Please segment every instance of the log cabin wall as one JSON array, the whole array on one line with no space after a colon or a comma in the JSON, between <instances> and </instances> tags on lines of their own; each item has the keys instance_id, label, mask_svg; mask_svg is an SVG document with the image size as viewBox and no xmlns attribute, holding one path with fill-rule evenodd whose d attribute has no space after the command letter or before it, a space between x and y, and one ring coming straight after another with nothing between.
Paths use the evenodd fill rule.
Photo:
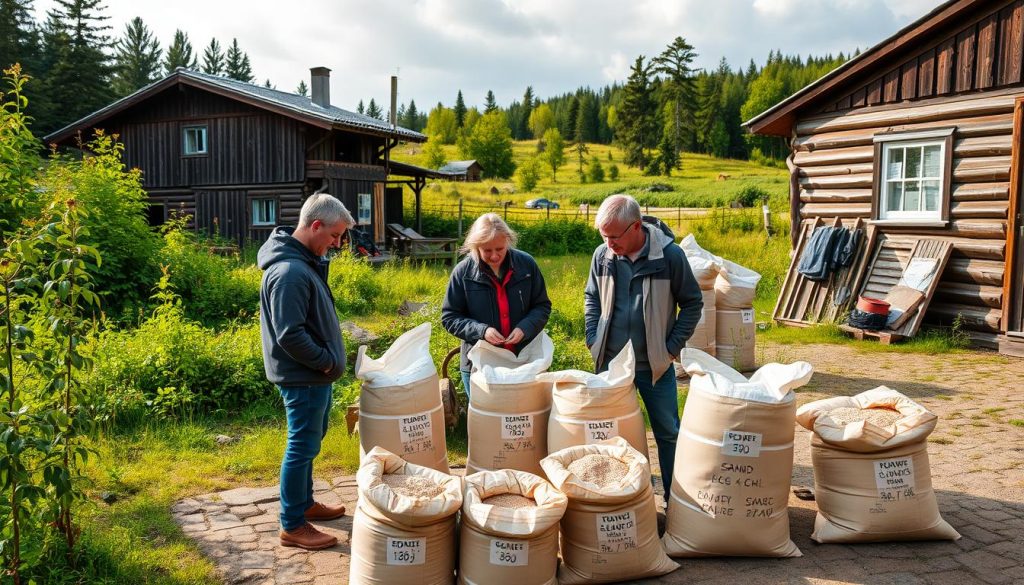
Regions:
<instances>
[{"instance_id":1,"label":"log cabin wall","mask_svg":"<svg viewBox=\"0 0 1024 585\"><path fill-rule=\"evenodd\" d=\"M927 320L948 323L960 315L976 343L990 347L996 346L1002 316L1015 100L1024 93L1024 88L910 102L897 105L860 108L803 119L795 127L793 164L798 178L799 200L798 205L800 220L872 218L873 173L877 164L873 139L878 134L954 127L949 216L947 227L881 226L881 233L890 240L908 242L912 236L939 237L953 242L955 250L928 311Z\"/></svg>"}]
</instances>

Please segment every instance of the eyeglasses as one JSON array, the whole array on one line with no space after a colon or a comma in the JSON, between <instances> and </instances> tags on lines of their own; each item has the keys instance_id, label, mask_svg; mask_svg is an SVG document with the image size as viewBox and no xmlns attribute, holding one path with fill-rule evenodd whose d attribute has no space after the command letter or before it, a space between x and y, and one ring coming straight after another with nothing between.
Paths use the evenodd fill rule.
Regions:
<instances>
[{"instance_id":1,"label":"eyeglasses","mask_svg":"<svg viewBox=\"0 0 1024 585\"><path fill-rule=\"evenodd\" d=\"M634 221L627 226L619 235L615 236L610 236L602 234L602 238L607 241L616 241L620 239L626 235L629 231L639 221Z\"/></svg>"}]
</instances>

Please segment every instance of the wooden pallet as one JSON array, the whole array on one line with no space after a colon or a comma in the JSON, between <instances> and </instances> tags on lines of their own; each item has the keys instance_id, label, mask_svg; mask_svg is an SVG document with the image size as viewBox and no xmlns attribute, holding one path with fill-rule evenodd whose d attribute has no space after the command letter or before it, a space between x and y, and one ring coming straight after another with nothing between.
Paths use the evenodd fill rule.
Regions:
<instances>
[{"instance_id":1,"label":"wooden pallet","mask_svg":"<svg viewBox=\"0 0 1024 585\"><path fill-rule=\"evenodd\" d=\"M895 332L886 330L868 330L855 327L845 324L841 324L839 328L857 340L872 339L877 339L883 345L889 345L903 340L905 337Z\"/></svg>"},{"instance_id":2,"label":"wooden pallet","mask_svg":"<svg viewBox=\"0 0 1024 585\"><path fill-rule=\"evenodd\" d=\"M804 327L823 322L836 322L842 319L855 299L868 263L869 254L874 245L876 232L874 226L866 226L861 218L848 227L865 230L850 266L842 267L834 271L825 281L811 281L798 272L797 267L815 229L825 225L819 217L812 221L806 221L801 224L801 231L787 275L783 283L777 303L773 312L773 320L787 326ZM850 292L843 302L836 303L836 295L844 288ZM829 224L832 228L842 226L842 219L836 218Z\"/></svg>"}]
</instances>

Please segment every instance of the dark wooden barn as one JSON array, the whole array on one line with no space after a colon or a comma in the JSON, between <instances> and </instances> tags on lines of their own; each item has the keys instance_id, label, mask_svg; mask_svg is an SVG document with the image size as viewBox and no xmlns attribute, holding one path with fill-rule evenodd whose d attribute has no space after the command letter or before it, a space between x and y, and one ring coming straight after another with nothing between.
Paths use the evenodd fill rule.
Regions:
<instances>
[{"instance_id":1,"label":"dark wooden barn","mask_svg":"<svg viewBox=\"0 0 1024 585\"><path fill-rule=\"evenodd\" d=\"M924 320L948 323L959 317L976 344L1020 355L1024 344L1021 196L1021 148L1024 99L1024 1L951 0L746 124L751 132L787 138L792 151L788 159L794 242L802 223L819 219L849 223L858 220L876 226L880 238L899 251L910 238L931 238L952 243L953 250Z\"/></svg>"},{"instance_id":2,"label":"dark wooden barn","mask_svg":"<svg viewBox=\"0 0 1024 585\"><path fill-rule=\"evenodd\" d=\"M363 230L374 234L376 241L384 241L385 187L389 172L389 151L401 141L424 142L426 136L371 117L343 110L330 104L328 68L312 68L311 95L307 97L179 68L168 76L44 138L46 142L73 148L96 127L118 135L124 144L124 163L143 170L144 186L150 198L150 224L159 225L173 214L190 215L193 228L241 243L264 241L275 225L296 225L301 204L307 196L325 184L329 192L343 201Z\"/></svg>"},{"instance_id":3,"label":"dark wooden barn","mask_svg":"<svg viewBox=\"0 0 1024 585\"><path fill-rule=\"evenodd\" d=\"M464 161L452 161L447 163L438 170L439 172L447 175L450 180L472 182L478 182L482 180L483 169L477 160L466 160Z\"/></svg>"}]
</instances>

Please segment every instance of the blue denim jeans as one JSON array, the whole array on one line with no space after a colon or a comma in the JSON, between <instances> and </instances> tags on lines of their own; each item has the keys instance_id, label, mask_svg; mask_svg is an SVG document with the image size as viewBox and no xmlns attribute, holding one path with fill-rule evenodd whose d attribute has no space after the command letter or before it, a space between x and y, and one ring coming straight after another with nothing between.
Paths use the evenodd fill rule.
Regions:
<instances>
[{"instance_id":1,"label":"blue denim jeans","mask_svg":"<svg viewBox=\"0 0 1024 585\"><path fill-rule=\"evenodd\" d=\"M634 381L646 408L657 447L663 484L667 498L671 485L675 453L680 424L677 387L674 368L670 367L657 381L652 382L652 373L648 370L635 372Z\"/></svg>"},{"instance_id":2,"label":"blue denim jeans","mask_svg":"<svg viewBox=\"0 0 1024 585\"><path fill-rule=\"evenodd\" d=\"M288 432L287 443L281 466L280 483L280 499L281 503L280 522L283 530L290 531L300 527L305 523L304 512L313 505L313 460L320 452L322 440L326 434L332 400L332 385L317 386L278 386L286 411Z\"/></svg>"},{"instance_id":3,"label":"blue denim jeans","mask_svg":"<svg viewBox=\"0 0 1024 585\"><path fill-rule=\"evenodd\" d=\"M468 401L470 397L470 377L471 373L470 371L460 370L462 383L463 383L463 389Z\"/></svg>"}]
</instances>

